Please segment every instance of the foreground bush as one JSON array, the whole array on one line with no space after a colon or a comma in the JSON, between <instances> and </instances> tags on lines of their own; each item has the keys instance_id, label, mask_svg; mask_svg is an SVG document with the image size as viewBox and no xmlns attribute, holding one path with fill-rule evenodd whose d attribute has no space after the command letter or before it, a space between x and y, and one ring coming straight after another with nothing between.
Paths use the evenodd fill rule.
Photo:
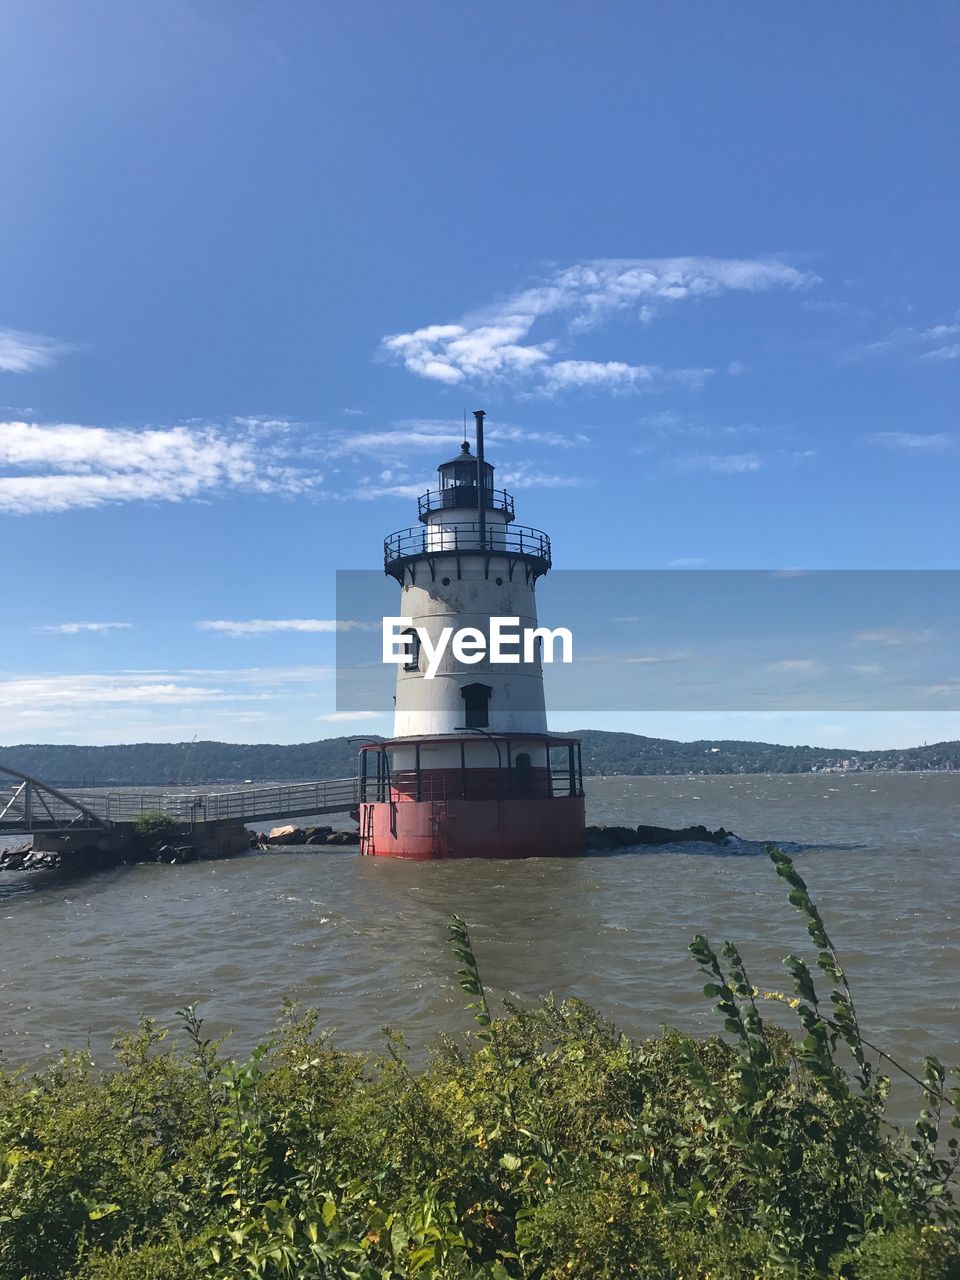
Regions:
<instances>
[{"instance_id":1,"label":"foreground bush","mask_svg":"<svg viewBox=\"0 0 960 1280\"><path fill-rule=\"evenodd\" d=\"M35 1075L0 1074L0 1280L164 1280L290 1277L588 1280L750 1280L754 1277L849 1280L948 1280L960 1276L958 1213L951 1186L958 1159L957 1140L940 1141L941 1120L960 1100L933 1057L915 1079L923 1107L913 1134L903 1134L883 1119L891 1060L864 1039L845 975L819 913L788 857L769 851L805 922L830 993L821 998L803 958L787 957L796 995L766 994L795 1008L802 1035L795 1039L768 1023L737 949L728 942L718 955L701 936L690 947L723 1018L727 1037L700 1041L671 1031L636 1045L576 1000L492 1016L465 925L456 919L450 934L477 1027L471 1044L442 1038L423 1072L410 1072L398 1037L376 1063L338 1051L292 1006L285 1011L275 1039L238 1064L208 1040L193 1008L181 1010L189 1051L168 1046L166 1032L147 1021L117 1044L115 1065L101 1071L86 1054L70 1055Z\"/></svg>"}]
</instances>

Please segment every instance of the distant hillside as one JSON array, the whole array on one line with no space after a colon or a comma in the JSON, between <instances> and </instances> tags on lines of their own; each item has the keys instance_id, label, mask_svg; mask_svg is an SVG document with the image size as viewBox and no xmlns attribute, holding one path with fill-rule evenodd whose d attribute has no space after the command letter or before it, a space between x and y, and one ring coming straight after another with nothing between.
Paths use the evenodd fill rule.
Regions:
<instances>
[{"instance_id":1,"label":"distant hillside","mask_svg":"<svg viewBox=\"0 0 960 1280\"><path fill-rule=\"evenodd\" d=\"M800 773L826 769L915 771L960 769L960 740L919 747L878 751L857 751L852 749L792 746L733 740L709 740L682 742L607 731L581 731L584 771L591 774L636 774L640 775L761 773Z\"/></svg>"},{"instance_id":2,"label":"distant hillside","mask_svg":"<svg viewBox=\"0 0 960 1280\"><path fill-rule=\"evenodd\" d=\"M173 744L149 743L110 746L28 745L0 748L0 764L41 778L54 785L178 785L295 780L350 776L356 771L358 740L334 738L292 745L203 742ZM865 751L733 741L680 742L626 733L582 730L584 772L593 775L630 774L638 775L762 773L800 773L826 769L915 771L960 769L960 741L899 750Z\"/></svg>"},{"instance_id":3,"label":"distant hillside","mask_svg":"<svg viewBox=\"0 0 960 1280\"><path fill-rule=\"evenodd\" d=\"M104 746L58 745L29 745L0 748L0 764L43 779L53 785L82 784L90 786L207 784L225 782L296 780L350 776L357 772L358 741L340 737L296 745L238 744L210 741L187 743L144 743Z\"/></svg>"}]
</instances>

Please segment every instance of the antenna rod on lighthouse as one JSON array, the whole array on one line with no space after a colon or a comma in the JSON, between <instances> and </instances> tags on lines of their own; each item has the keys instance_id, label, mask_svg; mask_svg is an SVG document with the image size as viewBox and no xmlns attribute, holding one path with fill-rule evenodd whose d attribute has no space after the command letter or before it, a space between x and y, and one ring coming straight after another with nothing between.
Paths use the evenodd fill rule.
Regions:
<instances>
[{"instance_id":1,"label":"antenna rod on lighthouse","mask_svg":"<svg viewBox=\"0 0 960 1280\"><path fill-rule=\"evenodd\" d=\"M474 414L476 425L477 473L477 484L479 504L479 540L482 547L486 548L486 520L484 452L483 426L485 415L485 410L474 410Z\"/></svg>"}]
</instances>

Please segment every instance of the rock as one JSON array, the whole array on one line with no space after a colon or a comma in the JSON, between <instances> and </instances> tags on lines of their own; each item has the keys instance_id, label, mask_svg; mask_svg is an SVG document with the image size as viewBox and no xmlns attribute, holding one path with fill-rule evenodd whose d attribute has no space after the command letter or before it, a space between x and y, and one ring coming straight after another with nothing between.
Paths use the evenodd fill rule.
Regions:
<instances>
[{"instance_id":1,"label":"rock","mask_svg":"<svg viewBox=\"0 0 960 1280\"><path fill-rule=\"evenodd\" d=\"M298 827L287 825L287 826L272 828L267 837L267 844L272 845L280 845L303 844L305 831Z\"/></svg>"},{"instance_id":2,"label":"rock","mask_svg":"<svg viewBox=\"0 0 960 1280\"><path fill-rule=\"evenodd\" d=\"M635 846L638 842L637 833L634 828L612 825L610 826L587 826L586 831L586 848L591 849L607 850L612 848Z\"/></svg>"},{"instance_id":3,"label":"rock","mask_svg":"<svg viewBox=\"0 0 960 1280\"><path fill-rule=\"evenodd\" d=\"M307 845L316 845L326 843L329 837L333 832L333 828L329 826L321 826L308 829L305 836L304 843Z\"/></svg>"},{"instance_id":4,"label":"rock","mask_svg":"<svg viewBox=\"0 0 960 1280\"><path fill-rule=\"evenodd\" d=\"M0 870L19 870L31 854L33 847L32 842L29 841L21 845L4 850L0 850Z\"/></svg>"},{"instance_id":5,"label":"rock","mask_svg":"<svg viewBox=\"0 0 960 1280\"><path fill-rule=\"evenodd\" d=\"M22 865L24 869L32 870L47 869L56 869L62 865L61 855L51 852L35 850L24 855Z\"/></svg>"},{"instance_id":6,"label":"rock","mask_svg":"<svg viewBox=\"0 0 960 1280\"><path fill-rule=\"evenodd\" d=\"M729 833L721 827L716 831L711 832L702 824L679 829L642 825L638 826L636 834L636 843L645 846L659 846L669 844L688 842L701 842L721 844L728 838Z\"/></svg>"},{"instance_id":7,"label":"rock","mask_svg":"<svg viewBox=\"0 0 960 1280\"><path fill-rule=\"evenodd\" d=\"M163 845L158 849L156 861L161 861L172 865L199 861L198 850L191 844L174 846Z\"/></svg>"},{"instance_id":8,"label":"rock","mask_svg":"<svg viewBox=\"0 0 960 1280\"><path fill-rule=\"evenodd\" d=\"M328 845L354 845L359 844L359 832L339 830L341 831L332 831L325 838L324 843Z\"/></svg>"},{"instance_id":9,"label":"rock","mask_svg":"<svg viewBox=\"0 0 960 1280\"><path fill-rule=\"evenodd\" d=\"M658 847L672 844L698 842L725 845L733 836L722 827L712 832L704 824L677 829L648 825L641 825L636 828L620 826L587 826L586 831L586 848L594 850L606 850L629 847Z\"/></svg>"}]
</instances>

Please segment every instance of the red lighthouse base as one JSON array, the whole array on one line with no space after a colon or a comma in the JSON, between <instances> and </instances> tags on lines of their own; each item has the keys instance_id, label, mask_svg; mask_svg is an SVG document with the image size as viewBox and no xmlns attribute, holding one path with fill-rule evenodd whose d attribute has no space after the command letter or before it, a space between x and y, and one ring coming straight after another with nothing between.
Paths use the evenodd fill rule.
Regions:
<instances>
[{"instance_id":1,"label":"red lighthouse base","mask_svg":"<svg viewBox=\"0 0 960 1280\"><path fill-rule=\"evenodd\" d=\"M426 860L463 857L502 858L579 855L585 851L585 809L582 795L548 798L518 798L433 801L399 800L395 802L372 802L361 805L361 854Z\"/></svg>"},{"instance_id":2,"label":"red lighthouse base","mask_svg":"<svg viewBox=\"0 0 960 1280\"><path fill-rule=\"evenodd\" d=\"M515 858L581 855L585 850L585 806L578 740L545 734L483 735L483 739L462 734L372 743L361 749L360 808L361 855L428 860L451 858ZM445 759L445 767L424 767L427 760ZM393 768L394 757L402 757L406 767ZM562 767L554 760L557 753L565 759ZM375 776L369 761L376 760ZM459 767L449 764L459 756Z\"/></svg>"}]
</instances>

